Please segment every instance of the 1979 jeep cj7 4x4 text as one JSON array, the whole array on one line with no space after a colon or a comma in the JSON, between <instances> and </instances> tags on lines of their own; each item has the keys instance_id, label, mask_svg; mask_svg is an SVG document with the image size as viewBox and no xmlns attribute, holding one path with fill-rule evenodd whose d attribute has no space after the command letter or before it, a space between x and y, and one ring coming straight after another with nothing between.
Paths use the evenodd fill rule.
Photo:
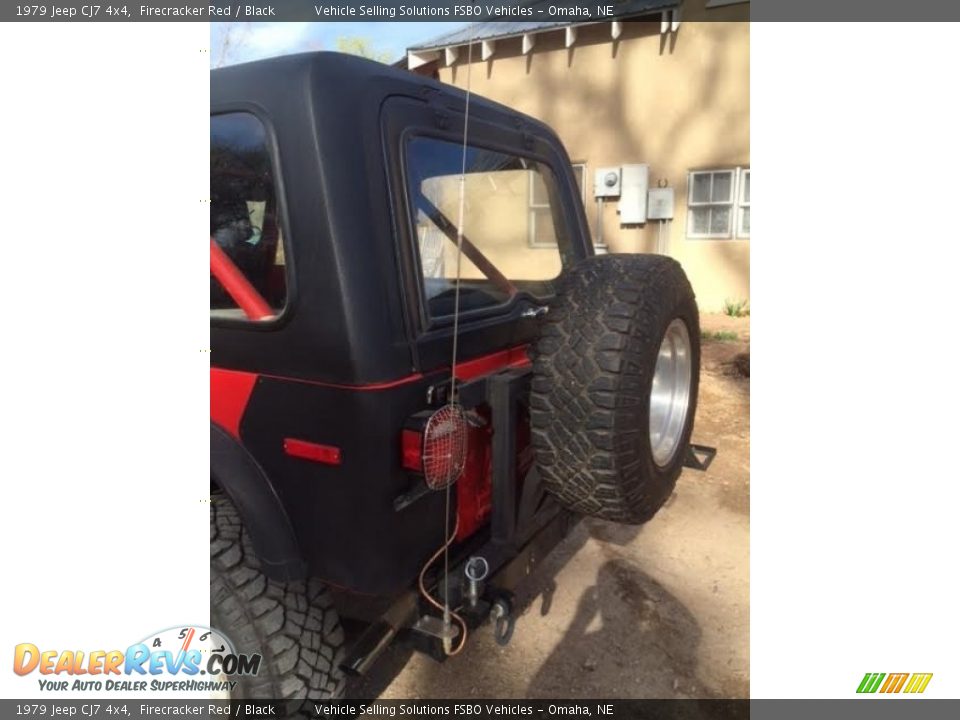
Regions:
<instances>
[{"instance_id":1,"label":"1979 jeep cj7 4x4 text","mask_svg":"<svg viewBox=\"0 0 960 720\"><path fill-rule=\"evenodd\" d=\"M236 691L250 698L335 697L343 693L345 673L362 673L397 635L439 659L460 651L469 634L489 620L502 643L512 634L511 590L583 514L626 523L647 522L668 499L683 465L696 460L689 450L699 379L699 320L693 292L678 263L662 256L594 255L576 178L560 139L543 123L432 80L359 58L323 53L287 57L211 71L211 622L246 652L261 652L265 661L257 677L242 678ZM347 642L340 618L359 619L357 637Z\"/></svg>"}]
</instances>

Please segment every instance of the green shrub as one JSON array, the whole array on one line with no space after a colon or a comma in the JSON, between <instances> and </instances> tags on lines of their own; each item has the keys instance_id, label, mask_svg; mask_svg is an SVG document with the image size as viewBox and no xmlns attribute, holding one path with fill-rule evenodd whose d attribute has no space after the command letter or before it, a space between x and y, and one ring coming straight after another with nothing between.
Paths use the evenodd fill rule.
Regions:
<instances>
[{"instance_id":1,"label":"green shrub","mask_svg":"<svg viewBox=\"0 0 960 720\"><path fill-rule=\"evenodd\" d=\"M749 299L728 299L724 301L723 311L725 315L732 317L745 317L750 315Z\"/></svg>"},{"instance_id":2,"label":"green shrub","mask_svg":"<svg viewBox=\"0 0 960 720\"><path fill-rule=\"evenodd\" d=\"M711 332L704 330L701 334L702 339L723 342L729 342L736 341L739 335L735 332L726 330Z\"/></svg>"}]
</instances>

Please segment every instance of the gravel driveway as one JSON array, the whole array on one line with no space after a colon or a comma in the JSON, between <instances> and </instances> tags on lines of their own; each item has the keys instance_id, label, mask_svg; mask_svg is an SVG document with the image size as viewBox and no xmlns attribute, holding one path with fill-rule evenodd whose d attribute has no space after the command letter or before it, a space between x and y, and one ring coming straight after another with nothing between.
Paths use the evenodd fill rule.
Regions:
<instances>
[{"instance_id":1,"label":"gravel driveway","mask_svg":"<svg viewBox=\"0 0 960 720\"><path fill-rule=\"evenodd\" d=\"M703 315L703 330L737 332L737 341L704 341L700 396L694 442L718 447L718 455L707 474L685 470L669 503L650 523L638 528L591 520L583 521L532 576L519 600L524 608L510 646L496 645L489 627L481 628L462 654L441 664L398 646L388 650L367 678L354 684L347 692L357 698L621 698L747 697L749 693L749 380L736 376L730 364L735 355L748 349L749 319Z\"/></svg>"}]
</instances>

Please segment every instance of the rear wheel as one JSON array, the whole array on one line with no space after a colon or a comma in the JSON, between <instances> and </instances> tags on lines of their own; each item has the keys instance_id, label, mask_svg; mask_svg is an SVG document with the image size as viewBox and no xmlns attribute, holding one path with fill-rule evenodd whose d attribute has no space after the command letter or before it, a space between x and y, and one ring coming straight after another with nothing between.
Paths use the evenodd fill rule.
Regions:
<instances>
[{"instance_id":1,"label":"rear wheel","mask_svg":"<svg viewBox=\"0 0 960 720\"><path fill-rule=\"evenodd\" d=\"M211 625L229 638L240 653L260 653L263 657L259 673L254 677L238 676L229 679L239 681L230 698L301 700L306 699L331 699L343 697L344 677L339 668L344 642L344 633L327 588L316 579L283 583L272 580L263 574L247 534L233 504L223 496L215 496L211 505Z\"/></svg>"},{"instance_id":2,"label":"rear wheel","mask_svg":"<svg viewBox=\"0 0 960 720\"><path fill-rule=\"evenodd\" d=\"M613 521L639 524L652 518L672 492L683 465L696 411L700 356L698 311L692 289L679 263L667 257L651 255L607 255L588 259L565 272L536 347L531 398L531 424L539 469L546 488L568 509Z\"/></svg>"}]
</instances>

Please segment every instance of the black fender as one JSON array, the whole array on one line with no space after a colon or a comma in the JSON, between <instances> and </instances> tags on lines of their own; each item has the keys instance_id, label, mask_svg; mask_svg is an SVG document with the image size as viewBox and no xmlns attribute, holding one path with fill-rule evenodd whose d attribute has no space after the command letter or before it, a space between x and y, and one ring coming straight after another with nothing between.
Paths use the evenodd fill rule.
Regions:
<instances>
[{"instance_id":1,"label":"black fender","mask_svg":"<svg viewBox=\"0 0 960 720\"><path fill-rule=\"evenodd\" d=\"M261 467L249 452L231 435L215 423L211 423L211 479L230 498L237 510L249 535L255 552L261 563L264 573L273 580L290 581L306 578L307 567L299 550L299 546L289 517L273 485Z\"/></svg>"}]
</instances>

